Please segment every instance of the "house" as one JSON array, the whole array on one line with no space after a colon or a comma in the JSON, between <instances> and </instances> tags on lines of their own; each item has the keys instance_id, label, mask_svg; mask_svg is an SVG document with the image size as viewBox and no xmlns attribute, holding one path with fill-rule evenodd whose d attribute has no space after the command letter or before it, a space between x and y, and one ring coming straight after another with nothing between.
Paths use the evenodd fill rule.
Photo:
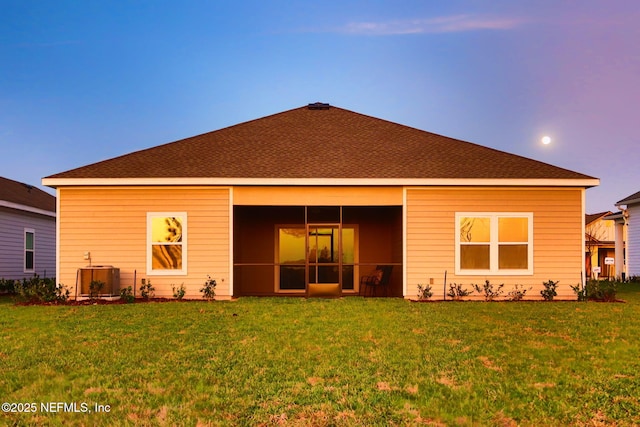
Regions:
<instances>
[{"instance_id":1,"label":"house","mask_svg":"<svg viewBox=\"0 0 640 427\"><path fill-rule=\"evenodd\" d=\"M544 280L560 280L559 297L574 298L570 286L584 281L585 267L584 213L586 189L599 184L598 179L530 159L379 119L322 103L317 103L48 176L42 183L57 189L59 232L58 269L61 283L74 286L78 269L86 266L88 253L94 265L108 265L119 268L121 286L140 286L142 279L152 281L158 296L171 296L172 286L186 285L187 297L197 297L208 275L217 280L217 298L257 295L310 295L328 293L350 296L363 292L362 277L384 270L388 275L387 295L415 299L418 284L432 284L434 298L444 298L446 283L505 283L506 289L516 284L532 285L537 296Z\"/></svg>"},{"instance_id":2,"label":"house","mask_svg":"<svg viewBox=\"0 0 640 427\"><path fill-rule=\"evenodd\" d=\"M55 197L33 186L5 178L0 177L0 279L18 280L32 276L36 274L42 277L56 277L56 201Z\"/></svg>"},{"instance_id":3,"label":"house","mask_svg":"<svg viewBox=\"0 0 640 427\"><path fill-rule=\"evenodd\" d=\"M588 278L596 277L593 268L596 267L598 272L597 277L602 278L614 279L621 276L617 272L617 263L624 264L624 259L615 257L615 224L612 218L613 213L609 211L598 213L585 215L585 253L586 273Z\"/></svg>"},{"instance_id":4,"label":"house","mask_svg":"<svg viewBox=\"0 0 640 427\"><path fill-rule=\"evenodd\" d=\"M614 231L613 235L614 243L614 254L613 254L615 270L614 275L615 279L624 281L628 277L627 266L627 245L628 237L627 214L626 210L622 210L616 213L611 213L602 218L605 221L612 223Z\"/></svg>"},{"instance_id":5,"label":"house","mask_svg":"<svg viewBox=\"0 0 640 427\"><path fill-rule=\"evenodd\" d=\"M619 215L615 220L617 229L621 229L626 226L627 230L626 237L626 277L631 278L635 278L640 277L640 192L637 192L619 201L615 204L621 211ZM616 251L622 251L623 243L622 232L620 232L620 239L616 232Z\"/></svg>"}]
</instances>

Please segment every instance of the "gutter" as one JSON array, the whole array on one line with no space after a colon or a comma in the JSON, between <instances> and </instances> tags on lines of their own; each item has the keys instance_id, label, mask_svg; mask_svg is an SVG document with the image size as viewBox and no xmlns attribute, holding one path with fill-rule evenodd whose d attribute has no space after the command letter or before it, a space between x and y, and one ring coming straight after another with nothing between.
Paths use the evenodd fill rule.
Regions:
<instances>
[{"instance_id":1,"label":"gutter","mask_svg":"<svg viewBox=\"0 0 640 427\"><path fill-rule=\"evenodd\" d=\"M500 178L257 178L225 177L157 177L153 178L137 177L135 178L42 178L42 184L54 188L66 186L164 186L173 185L180 186L184 185L229 186L417 186L482 186L493 187L497 186L506 187L571 187L588 188L600 185L600 180L596 178L554 179L522 179Z\"/></svg>"}]
</instances>

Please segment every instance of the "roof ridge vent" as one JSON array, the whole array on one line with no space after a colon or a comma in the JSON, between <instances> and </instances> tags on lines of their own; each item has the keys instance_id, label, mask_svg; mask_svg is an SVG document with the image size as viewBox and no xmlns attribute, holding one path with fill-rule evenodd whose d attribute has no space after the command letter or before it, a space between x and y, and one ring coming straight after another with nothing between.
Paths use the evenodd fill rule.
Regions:
<instances>
[{"instance_id":1,"label":"roof ridge vent","mask_svg":"<svg viewBox=\"0 0 640 427\"><path fill-rule=\"evenodd\" d=\"M326 110L330 109L330 104L326 103L316 102L317 103L312 103L308 104L308 109L311 110Z\"/></svg>"}]
</instances>

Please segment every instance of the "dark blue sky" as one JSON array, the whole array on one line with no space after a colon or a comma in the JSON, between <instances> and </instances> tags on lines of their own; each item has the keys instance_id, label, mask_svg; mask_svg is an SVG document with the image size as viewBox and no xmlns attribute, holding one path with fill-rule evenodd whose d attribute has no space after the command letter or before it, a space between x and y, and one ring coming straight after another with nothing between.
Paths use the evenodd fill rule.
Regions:
<instances>
[{"instance_id":1,"label":"dark blue sky","mask_svg":"<svg viewBox=\"0 0 640 427\"><path fill-rule=\"evenodd\" d=\"M579 1L306 1L60 1L0 0L0 132L1 176L38 185L43 176L319 101L373 116L537 159L600 178L602 186L587 191L587 211L594 212L615 209L613 203L640 189L640 148L637 140L640 105L640 1ZM544 134L554 139L547 147L539 142Z\"/></svg>"}]
</instances>

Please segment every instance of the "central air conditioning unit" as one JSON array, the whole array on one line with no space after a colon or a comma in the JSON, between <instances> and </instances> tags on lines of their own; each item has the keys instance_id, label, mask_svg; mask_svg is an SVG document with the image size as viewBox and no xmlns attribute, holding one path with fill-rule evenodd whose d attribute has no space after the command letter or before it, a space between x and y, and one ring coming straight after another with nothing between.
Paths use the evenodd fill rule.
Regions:
<instances>
[{"instance_id":1,"label":"central air conditioning unit","mask_svg":"<svg viewBox=\"0 0 640 427\"><path fill-rule=\"evenodd\" d=\"M91 282L99 282L103 283L102 287L97 292L97 297L105 297L120 296L120 269L112 266L91 266L78 269L78 274L80 286L80 296L88 296L92 295Z\"/></svg>"}]
</instances>

